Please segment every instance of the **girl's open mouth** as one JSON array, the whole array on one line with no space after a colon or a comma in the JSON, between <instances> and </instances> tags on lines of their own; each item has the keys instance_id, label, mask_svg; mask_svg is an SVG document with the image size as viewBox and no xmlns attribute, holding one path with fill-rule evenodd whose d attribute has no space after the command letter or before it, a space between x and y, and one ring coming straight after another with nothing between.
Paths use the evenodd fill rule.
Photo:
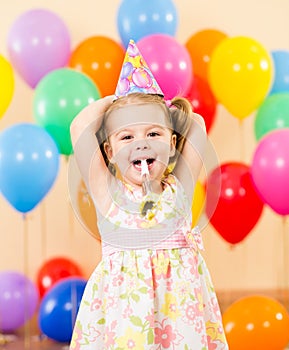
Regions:
<instances>
[{"instance_id":1,"label":"girl's open mouth","mask_svg":"<svg viewBox=\"0 0 289 350\"><path fill-rule=\"evenodd\" d=\"M139 171L141 171L141 160L139 159L137 160L135 160L132 162L134 167ZM150 170L152 166L155 160L156 159L151 158L147 158L149 159L146 159L147 165L148 163L148 167Z\"/></svg>"}]
</instances>

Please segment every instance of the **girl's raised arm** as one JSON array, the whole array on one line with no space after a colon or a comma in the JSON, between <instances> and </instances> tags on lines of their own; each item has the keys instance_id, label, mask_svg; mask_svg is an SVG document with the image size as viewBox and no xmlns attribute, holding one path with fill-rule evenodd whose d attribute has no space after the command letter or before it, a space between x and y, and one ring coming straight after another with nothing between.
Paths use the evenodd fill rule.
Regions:
<instances>
[{"instance_id":1,"label":"girl's raised arm","mask_svg":"<svg viewBox=\"0 0 289 350\"><path fill-rule=\"evenodd\" d=\"M193 194L196 183L203 165L203 162L207 145L207 135L205 123L203 118L199 115L195 113L192 113L190 122L190 126L187 134L183 149L178 159L174 172L184 187L189 199L191 199Z\"/></svg>"},{"instance_id":2,"label":"girl's raised arm","mask_svg":"<svg viewBox=\"0 0 289 350\"><path fill-rule=\"evenodd\" d=\"M104 200L107 193L108 176L111 176L103 158L97 138L95 134L101 128L104 113L114 100L115 96L108 96L93 102L83 109L73 120L70 127L70 133L76 161L83 179L86 185L88 191L97 201L99 199Z\"/></svg>"}]
</instances>

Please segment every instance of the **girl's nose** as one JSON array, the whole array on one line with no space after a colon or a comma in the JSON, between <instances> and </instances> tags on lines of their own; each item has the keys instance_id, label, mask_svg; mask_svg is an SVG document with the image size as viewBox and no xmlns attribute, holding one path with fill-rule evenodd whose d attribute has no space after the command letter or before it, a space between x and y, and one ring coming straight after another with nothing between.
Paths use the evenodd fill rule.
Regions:
<instances>
[{"instance_id":1,"label":"girl's nose","mask_svg":"<svg viewBox=\"0 0 289 350\"><path fill-rule=\"evenodd\" d=\"M141 140L135 141L135 149L138 150L146 150L150 148L150 147L147 141L144 139L145 140Z\"/></svg>"}]
</instances>

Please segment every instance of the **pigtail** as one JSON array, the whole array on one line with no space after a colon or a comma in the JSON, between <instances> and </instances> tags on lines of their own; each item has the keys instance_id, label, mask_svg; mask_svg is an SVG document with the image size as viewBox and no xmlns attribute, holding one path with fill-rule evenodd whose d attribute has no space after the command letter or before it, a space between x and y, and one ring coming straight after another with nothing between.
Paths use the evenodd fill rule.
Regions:
<instances>
[{"instance_id":1,"label":"pigtail","mask_svg":"<svg viewBox=\"0 0 289 350\"><path fill-rule=\"evenodd\" d=\"M175 163L179 154L182 152L187 135L190 128L191 122L191 117L193 112L192 107L190 103L187 99L180 97L175 97L170 103L169 112L170 110L171 119L174 132L176 136L176 149L177 151L174 157L172 157L171 162Z\"/></svg>"},{"instance_id":2,"label":"pigtail","mask_svg":"<svg viewBox=\"0 0 289 350\"><path fill-rule=\"evenodd\" d=\"M102 124L100 128L95 134L96 138L97 138L100 149L106 165L112 175L114 175L116 174L116 170L113 164L111 163L110 162L105 151L105 145L108 141L108 139L106 133L104 122L102 122Z\"/></svg>"}]
</instances>

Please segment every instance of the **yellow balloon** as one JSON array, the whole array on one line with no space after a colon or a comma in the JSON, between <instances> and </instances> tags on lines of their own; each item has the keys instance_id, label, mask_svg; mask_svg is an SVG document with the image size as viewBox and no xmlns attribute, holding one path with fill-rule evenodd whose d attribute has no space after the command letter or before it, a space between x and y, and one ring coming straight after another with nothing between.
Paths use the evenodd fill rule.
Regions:
<instances>
[{"instance_id":1,"label":"yellow balloon","mask_svg":"<svg viewBox=\"0 0 289 350\"><path fill-rule=\"evenodd\" d=\"M0 56L0 77L1 75L0 84L0 119L6 111L12 99L13 94L14 90L14 76L12 67L10 63L1 55Z\"/></svg>"},{"instance_id":2,"label":"yellow balloon","mask_svg":"<svg viewBox=\"0 0 289 350\"><path fill-rule=\"evenodd\" d=\"M268 93L271 86L273 75L273 63L270 55L262 45L252 38L241 36L223 39L213 52L208 69L208 77L211 88L218 102L224 105L229 112L235 117L239 119L243 119L251 114L262 102Z\"/></svg>"},{"instance_id":3,"label":"yellow balloon","mask_svg":"<svg viewBox=\"0 0 289 350\"><path fill-rule=\"evenodd\" d=\"M196 226L204 209L205 201L206 194L204 186L198 181L197 182L195 188L192 204L192 227Z\"/></svg>"}]
</instances>

